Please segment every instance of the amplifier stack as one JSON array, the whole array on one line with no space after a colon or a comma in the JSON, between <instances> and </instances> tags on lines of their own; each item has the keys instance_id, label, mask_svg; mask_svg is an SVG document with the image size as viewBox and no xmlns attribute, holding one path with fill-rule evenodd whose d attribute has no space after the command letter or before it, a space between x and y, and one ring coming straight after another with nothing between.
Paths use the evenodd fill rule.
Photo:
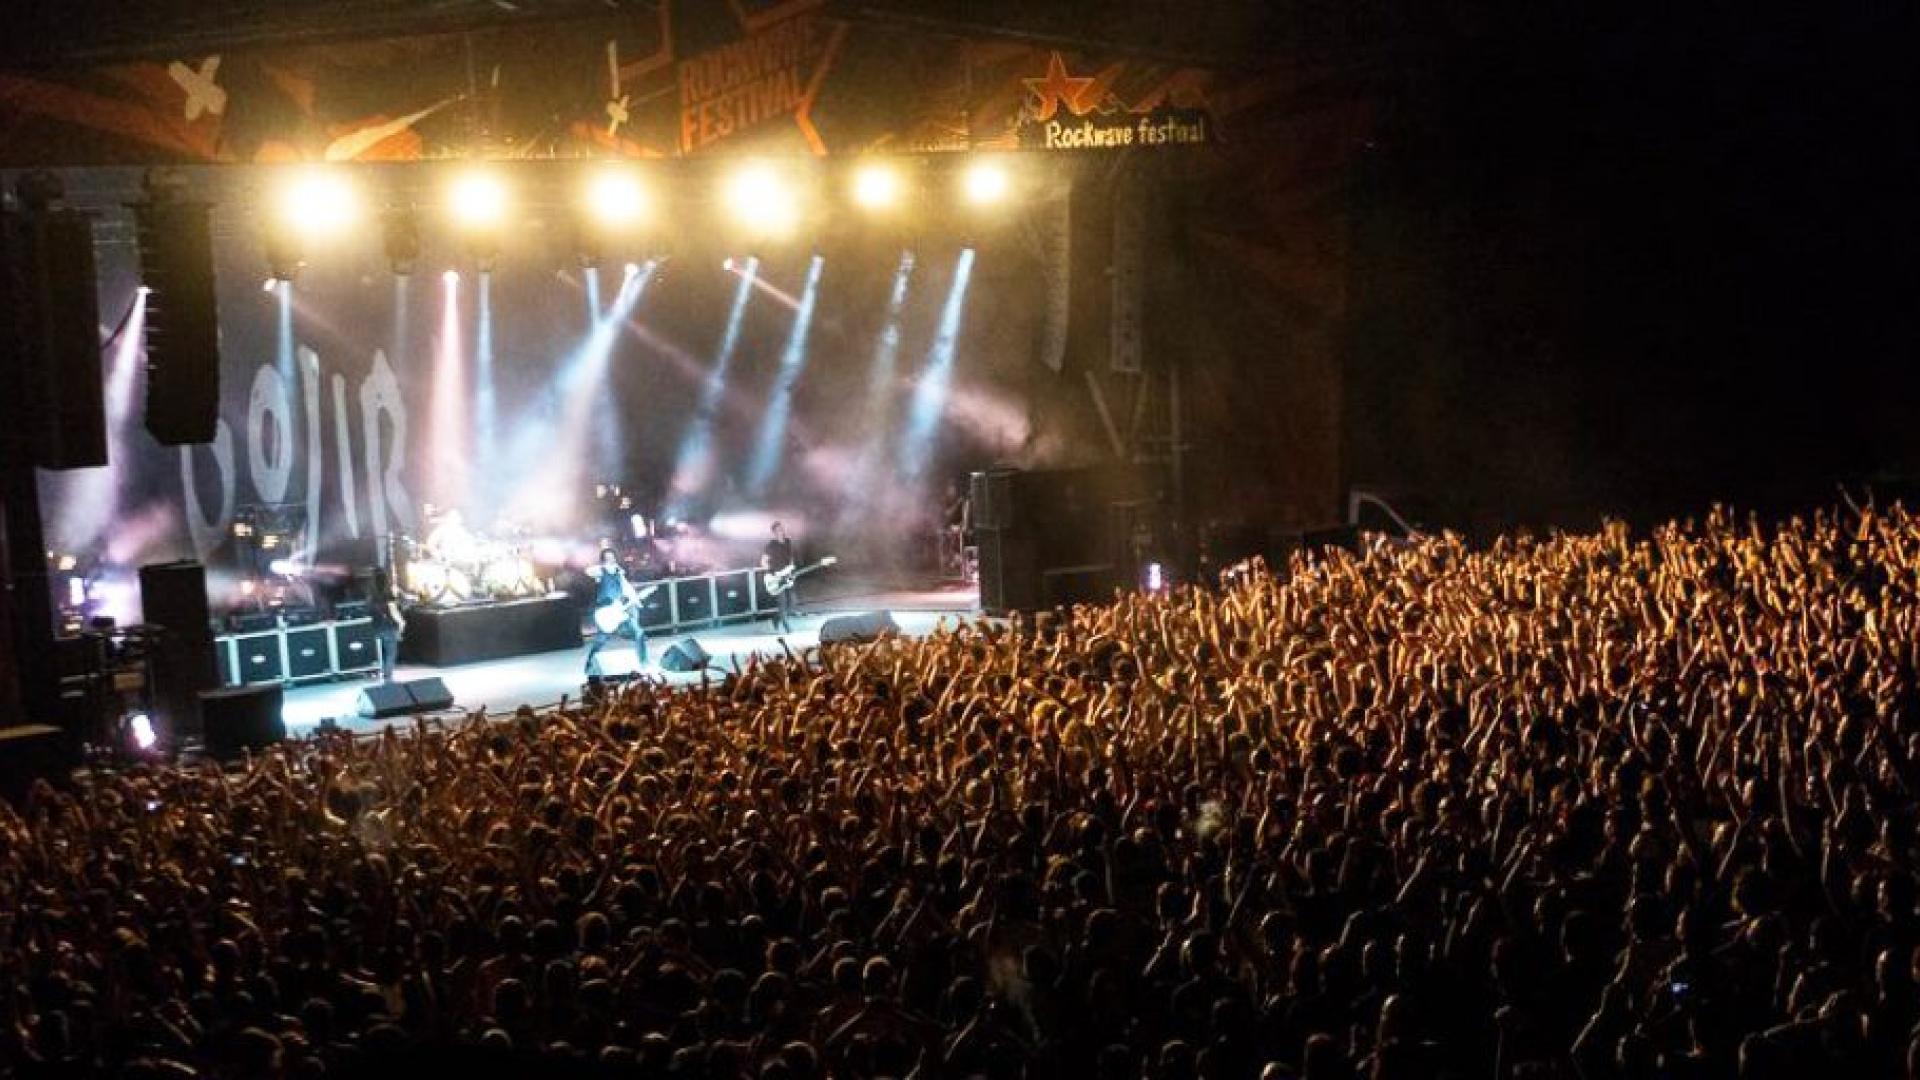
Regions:
<instances>
[{"instance_id":1,"label":"amplifier stack","mask_svg":"<svg viewBox=\"0 0 1920 1080\"><path fill-rule=\"evenodd\" d=\"M380 642L371 618L318 621L286 620L271 615L239 616L231 633L216 638L215 646L224 685L291 684L377 672L381 667Z\"/></svg>"}]
</instances>

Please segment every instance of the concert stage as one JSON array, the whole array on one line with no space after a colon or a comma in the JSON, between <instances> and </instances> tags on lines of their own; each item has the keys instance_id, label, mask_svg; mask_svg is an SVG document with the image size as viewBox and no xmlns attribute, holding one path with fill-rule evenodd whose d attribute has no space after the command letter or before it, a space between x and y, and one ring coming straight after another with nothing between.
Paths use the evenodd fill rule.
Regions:
<instances>
[{"instance_id":1,"label":"concert stage","mask_svg":"<svg viewBox=\"0 0 1920 1080\"><path fill-rule=\"evenodd\" d=\"M806 599L792 634L777 635L769 622L760 621L686 633L650 636L648 677L677 686L699 685L702 672L670 672L659 669L658 661L672 645L693 637L712 657L713 665L703 677L714 680L754 657L779 658L789 649L796 654L818 646L821 624L836 615L881 610L890 611L904 634L918 636L978 617L977 590L971 587L870 589L852 584ZM490 714L506 714L523 704L540 707L579 697L583 686L584 641L580 646L505 659L443 667L401 663L395 679L442 678L452 693L457 711L484 709ZM368 680L357 680L287 688L282 716L291 737L308 736L321 721L331 719L348 732L365 733L412 725L411 717L370 720L356 715L357 697ZM603 650L600 663L610 678L634 672L635 652L624 638Z\"/></svg>"}]
</instances>

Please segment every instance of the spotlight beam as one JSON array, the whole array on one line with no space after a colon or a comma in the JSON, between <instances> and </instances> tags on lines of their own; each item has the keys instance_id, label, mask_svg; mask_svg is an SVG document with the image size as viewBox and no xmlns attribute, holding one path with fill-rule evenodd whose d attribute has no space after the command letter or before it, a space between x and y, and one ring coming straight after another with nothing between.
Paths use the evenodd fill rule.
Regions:
<instances>
[{"instance_id":1,"label":"spotlight beam","mask_svg":"<svg viewBox=\"0 0 1920 1080\"><path fill-rule=\"evenodd\" d=\"M900 457L903 475L911 480L923 475L931 457L934 439L946 405L971 271L975 257L974 249L966 248L960 253L926 366L914 391Z\"/></svg>"},{"instance_id":2,"label":"spotlight beam","mask_svg":"<svg viewBox=\"0 0 1920 1080\"><path fill-rule=\"evenodd\" d=\"M721 402L725 395L728 373L760 265L757 257L749 257L736 288L727 323L714 363L703 386L696 411L677 450L668 495L668 516L685 518L688 504L694 494L704 488L712 473L712 427Z\"/></svg>"},{"instance_id":3,"label":"spotlight beam","mask_svg":"<svg viewBox=\"0 0 1920 1080\"><path fill-rule=\"evenodd\" d=\"M433 474L430 479L433 501L439 505L458 508L466 506L466 477L470 452L465 415L469 405L463 364L458 277L443 276L441 321L434 347L435 359L432 389L430 456Z\"/></svg>"},{"instance_id":4,"label":"spotlight beam","mask_svg":"<svg viewBox=\"0 0 1920 1080\"><path fill-rule=\"evenodd\" d=\"M476 455L475 465L479 476L492 477L495 446L496 405L491 297L491 273L483 272L478 277L478 293L476 306L474 450ZM489 515L494 508L490 504L479 507L483 515ZM482 490L482 497L490 493Z\"/></svg>"},{"instance_id":5,"label":"spotlight beam","mask_svg":"<svg viewBox=\"0 0 1920 1080\"><path fill-rule=\"evenodd\" d=\"M902 320L916 258L911 251L903 251L892 284L884 323L875 341L866 394L867 441L855 465L853 486L849 498L842 503L841 522L865 516L872 506L872 492L876 490L882 450L892 419Z\"/></svg>"},{"instance_id":6,"label":"spotlight beam","mask_svg":"<svg viewBox=\"0 0 1920 1080\"><path fill-rule=\"evenodd\" d=\"M524 520L546 517L571 507L571 494L583 484L589 441L599 403L603 401L607 367L621 326L637 307L658 265L650 261L640 273L626 277L608 312L590 321L589 333L549 384L542 404L526 411L512 442L510 461L527 463L513 483L513 495L504 503L512 514ZM565 524L551 519L544 524Z\"/></svg>"},{"instance_id":7,"label":"spotlight beam","mask_svg":"<svg viewBox=\"0 0 1920 1080\"><path fill-rule=\"evenodd\" d=\"M747 489L749 496L756 499L763 495L781 461L794 388L806 363L808 337L824 262L823 256L814 255L811 260L802 293L783 353L748 476Z\"/></svg>"}]
</instances>

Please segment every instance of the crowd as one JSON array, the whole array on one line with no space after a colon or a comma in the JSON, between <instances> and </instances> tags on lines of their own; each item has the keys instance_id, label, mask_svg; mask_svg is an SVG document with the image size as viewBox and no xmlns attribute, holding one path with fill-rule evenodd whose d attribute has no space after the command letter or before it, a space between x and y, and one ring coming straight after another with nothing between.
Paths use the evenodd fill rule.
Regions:
<instances>
[{"instance_id":1,"label":"crowd","mask_svg":"<svg viewBox=\"0 0 1920 1080\"><path fill-rule=\"evenodd\" d=\"M1623 526L1471 547L1450 536L1294 560L1285 570L999 625L980 623L748 668L692 693L634 684L607 702L406 734L286 745L233 769L173 766L91 776L0 810L0 1073L23 1076L316 1077L501 1071L520 1076L1273 1078L1913 1076L1919 1074L1920 860L1920 516L1882 507L1761 526L1722 512L1636 537Z\"/></svg>"}]
</instances>

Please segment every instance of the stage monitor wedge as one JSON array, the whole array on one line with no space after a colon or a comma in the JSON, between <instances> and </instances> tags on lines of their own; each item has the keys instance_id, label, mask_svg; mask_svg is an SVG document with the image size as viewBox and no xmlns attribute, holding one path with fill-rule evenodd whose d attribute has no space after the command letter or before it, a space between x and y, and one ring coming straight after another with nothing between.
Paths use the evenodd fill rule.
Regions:
<instances>
[{"instance_id":1,"label":"stage monitor wedge","mask_svg":"<svg viewBox=\"0 0 1920 1080\"><path fill-rule=\"evenodd\" d=\"M827 619L820 627L819 640L822 645L863 643L900 633L900 628L888 611L878 611L861 614L838 616Z\"/></svg>"},{"instance_id":2,"label":"stage monitor wedge","mask_svg":"<svg viewBox=\"0 0 1920 1080\"><path fill-rule=\"evenodd\" d=\"M364 687L358 697L356 712L363 718L386 719L424 712L432 712L450 709L453 705L453 698L444 681L437 677L416 680L379 683Z\"/></svg>"},{"instance_id":3,"label":"stage monitor wedge","mask_svg":"<svg viewBox=\"0 0 1920 1080\"><path fill-rule=\"evenodd\" d=\"M156 440L166 446L204 444L214 440L218 422L219 368L218 315L210 204L157 194L134 206L143 283L149 290L146 321L148 384L145 426Z\"/></svg>"},{"instance_id":4,"label":"stage monitor wedge","mask_svg":"<svg viewBox=\"0 0 1920 1080\"><path fill-rule=\"evenodd\" d=\"M689 637L667 649L661 658L660 665L662 669L674 672L688 672L701 670L711 665L712 661L711 655L693 638Z\"/></svg>"}]
</instances>

